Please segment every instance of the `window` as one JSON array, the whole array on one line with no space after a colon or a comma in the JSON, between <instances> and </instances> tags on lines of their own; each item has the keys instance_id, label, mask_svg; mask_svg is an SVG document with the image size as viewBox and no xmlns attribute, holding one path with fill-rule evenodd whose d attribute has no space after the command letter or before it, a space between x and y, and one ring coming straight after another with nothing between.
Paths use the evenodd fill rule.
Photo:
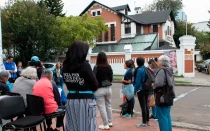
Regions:
<instances>
[{"instance_id":1,"label":"window","mask_svg":"<svg viewBox=\"0 0 210 131\"><path fill-rule=\"evenodd\" d=\"M96 16L96 12L92 12L92 16Z\"/></svg>"},{"instance_id":2,"label":"window","mask_svg":"<svg viewBox=\"0 0 210 131\"><path fill-rule=\"evenodd\" d=\"M101 9L97 9L95 10L91 10L92 17L93 16L100 16L102 11Z\"/></svg>"},{"instance_id":3,"label":"window","mask_svg":"<svg viewBox=\"0 0 210 131\"><path fill-rule=\"evenodd\" d=\"M153 32L158 32L158 25L153 25Z\"/></svg>"},{"instance_id":4,"label":"window","mask_svg":"<svg viewBox=\"0 0 210 131\"><path fill-rule=\"evenodd\" d=\"M125 23L125 34L131 33L131 23Z\"/></svg>"},{"instance_id":5,"label":"window","mask_svg":"<svg viewBox=\"0 0 210 131\"><path fill-rule=\"evenodd\" d=\"M99 11L97 11L97 16L100 16L101 14L101 12Z\"/></svg>"},{"instance_id":6,"label":"window","mask_svg":"<svg viewBox=\"0 0 210 131\"><path fill-rule=\"evenodd\" d=\"M141 25L137 24L136 25L136 34L141 34Z\"/></svg>"},{"instance_id":7,"label":"window","mask_svg":"<svg viewBox=\"0 0 210 131\"><path fill-rule=\"evenodd\" d=\"M170 35L170 28L171 27L167 26L167 35Z\"/></svg>"},{"instance_id":8,"label":"window","mask_svg":"<svg viewBox=\"0 0 210 131\"><path fill-rule=\"evenodd\" d=\"M115 25L113 24L111 24L111 41L115 41Z\"/></svg>"},{"instance_id":9,"label":"window","mask_svg":"<svg viewBox=\"0 0 210 131\"><path fill-rule=\"evenodd\" d=\"M98 40L98 42L102 42L102 31L99 35Z\"/></svg>"}]
</instances>

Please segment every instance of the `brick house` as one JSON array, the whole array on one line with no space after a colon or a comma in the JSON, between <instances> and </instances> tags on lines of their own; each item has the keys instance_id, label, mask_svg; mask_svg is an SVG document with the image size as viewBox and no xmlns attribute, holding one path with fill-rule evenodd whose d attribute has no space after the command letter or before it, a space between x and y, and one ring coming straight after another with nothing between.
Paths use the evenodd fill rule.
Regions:
<instances>
[{"instance_id":1,"label":"brick house","mask_svg":"<svg viewBox=\"0 0 210 131\"><path fill-rule=\"evenodd\" d=\"M167 10L154 12L149 12L143 13L139 7L135 8L136 14L132 15L128 15L128 12L131 12L129 5L123 5L115 7L109 7L100 3L96 1L92 1L84 10L80 15L87 13L92 18L99 16L103 18L105 23L108 27L108 32L102 32L97 39L97 45L93 48L93 52L97 53L97 52L101 51L110 52L119 52L123 51L124 45L127 44L131 44L134 51L150 50L161 49L175 49L176 47L174 42L173 37L175 30L175 20L173 14L171 10Z\"/></svg>"}]
</instances>

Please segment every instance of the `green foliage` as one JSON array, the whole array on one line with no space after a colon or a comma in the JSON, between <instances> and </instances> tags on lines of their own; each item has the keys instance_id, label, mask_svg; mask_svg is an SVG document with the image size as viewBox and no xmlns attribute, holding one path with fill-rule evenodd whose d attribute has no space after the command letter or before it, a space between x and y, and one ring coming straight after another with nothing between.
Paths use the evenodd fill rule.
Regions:
<instances>
[{"instance_id":1,"label":"green foliage","mask_svg":"<svg viewBox=\"0 0 210 131\"><path fill-rule=\"evenodd\" d=\"M197 35L196 39L197 38L199 42L200 53L203 55L209 55L210 53L210 33L204 32L197 32L196 36Z\"/></svg>"},{"instance_id":2,"label":"green foliage","mask_svg":"<svg viewBox=\"0 0 210 131\"><path fill-rule=\"evenodd\" d=\"M56 20L54 16L50 15L48 11L44 8L40 8L35 2L28 1L24 1L22 2L18 2L14 4L14 5L10 7L6 7L2 12L2 20L3 44L3 48L9 49L13 48L14 49L16 53L16 57L18 57L21 61L25 63L29 60L31 56L35 55L39 56L41 60L45 60L51 57L54 50L57 45L54 40L54 34L56 34L57 33L53 30L56 25Z\"/></svg>"},{"instance_id":3,"label":"green foliage","mask_svg":"<svg viewBox=\"0 0 210 131\"><path fill-rule=\"evenodd\" d=\"M174 40L176 45L178 48L180 43L179 39L180 37L186 35L186 22L184 21L176 21L177 27L176 31L175 29ZM187 23L187 34L190 35L195 36L196 29L193 27L191 23Z\"/></svg>"},{"instance_id":4,"label":"green foliage","mask_svg":"<svg viewBox=\"0 0 210 131\"><path fill-rule=\"evenodd\" d=\"M84 16L79 16L73 17L75 16L65 17L61 17L57 18L57 22L60 24L59 31L59 35L58 35L60 43L62 44L64 48L68 47L73 41L77 40L81 40L86 42L90 44L90 45L94 45L95 44L95 40L93 39L96 39L100 33L104 31L104 32L108 30L107 27L104 22L103 18L99 17L93 18L90 17L86 14L82 15Z\"/></svg>"},{"instance_id":5,"label":"green foliage","mask_svg":"<svg viewBox=\"0 0 210 131\"><path fill-rule=\"evenodd\" d=\"M46 7L50 12L50 14L52 14L57 17L57 16L61 16L61 17L65 16L65 13L61 13L63 12L64 2L63 4L62 0L41 0L41 1L37 3L41 6L46 6Z\"/></svg>"},{"instance_id":6,"label":"green foliage","mask_svg":"<svg viewBox=\"0 0 210 131\"><path fill-rule=\"evenodd\" d=\"M210 29L210 20L209 18L208 25ZM210 13L210 9L208 12Z\"/></svg>"},{"instance_id":7,"label":"green foliage","mask_svg":"<svg viewBox=\"0 0 210 131\"><path fill-rule=\"evenodd\" d=\"M152 11L157 10L155 11L167 10L171 9L172 10L175 17L177 16L178 12L178 10L182 9L183 5L182 0L154 0L152 4L148 5L147 9L145 10L154 10Z\"/></svg>"},{"instance_id":8,"label":"green foliage","mask_svg":"<svg viewBox=\"0 0 210 131\"><path fill-rule=\"evenodd\" d=\"M202 54L206 54L210 53L210 34L206 32L201 32L197 31L195 27L193 27L191 23L187 23L187 35L191 35L196 37L196 46L197 50L199 48ZM175 22L177 23L177 28L174 35L174 40L177 46L178 48L180 43L179 38L182 36L186 35L186 22L184 21L179 21Z\"/></svg>"}]
</instances>

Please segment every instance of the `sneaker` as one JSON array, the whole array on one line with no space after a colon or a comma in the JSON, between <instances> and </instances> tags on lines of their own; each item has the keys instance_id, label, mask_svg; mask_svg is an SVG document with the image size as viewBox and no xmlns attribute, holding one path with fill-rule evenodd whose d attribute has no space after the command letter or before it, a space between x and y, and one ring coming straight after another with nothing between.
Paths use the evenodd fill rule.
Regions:
<instances>
[{"instance_id":1,"label":"sneaker","mask_svg":"<svg viewBox=\"0 0 210 131\"><path fill-rule=\"evenodd\" d=\"M151 115L149 119L157 120L157 118Z\"/></svg>"},{"instance_id":2,"label":"sneaker","mask_svg":"<svg viewBox=\"0 0 210 131\"><path fill-rule=\"evenodd\" d=\"M110 129L109 125L103 126L105 125L101 125L100 124L99 129L105 130L109 130Z\"/></svg>"},{"instance_id":3,"label":"sneaker","mask_svg":"<svg viewBox=\"0 0 210 131\"><path fill-rule=\"evenodd\" d=\"M147 126L148 125L141 123L143 124L137 124L136 126L139 128L146 128Z\"/></svg>"},{"instance_id":4,"label":"sneaker","mask_svg":"<svg viewBox=\"0 0 210 131\"><path fill-rule=\"evenodd\" d=\"M112 122L107 124L110 126L108 127L112 127L113 126Z\"/></svg>"},{"instance_id":5,"label":"sneaker","mask_svg":"<svg viewBox=\"0 0 210 131\"><path fill-rule=\"evenodd\" d=\"M131 118L131 114L126 114L122 116L125 118Z\"/></svg>"}]
</instances>

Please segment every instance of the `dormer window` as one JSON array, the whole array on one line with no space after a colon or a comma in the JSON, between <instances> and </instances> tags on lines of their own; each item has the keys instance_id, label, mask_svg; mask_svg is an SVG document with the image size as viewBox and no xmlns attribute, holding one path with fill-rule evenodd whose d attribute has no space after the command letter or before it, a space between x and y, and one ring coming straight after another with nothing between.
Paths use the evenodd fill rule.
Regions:
<instances>
[{"instance_id":1,"label":"dormer window","mask_svg":"<svg viewBox=\"0 0 210 131\"><path fill-rule=\"evenodd\" d=\"M97 11L97 16L100 16L101 12L99 11Z\"/></svg>"},{"instance_id":2,"label":"dormer window","mask_svg":"<svg viewBox=\"0 0 210 131\"><path fill-rule=\"evenodd\" d=\"M91 13L93 17L98 16L100 16L102 11L101 9L97 9L95 10L91 10Z\"/></svg>"},{"instance_id":3,"label":"dormer window","mask_svg":"<svg viewBox=\"0 0 210 131\"><path fill-rule=\"evenodd\" d=\"M96 16L96 12L92 12L92 16Z\"/></svg>"}]
</instances>

